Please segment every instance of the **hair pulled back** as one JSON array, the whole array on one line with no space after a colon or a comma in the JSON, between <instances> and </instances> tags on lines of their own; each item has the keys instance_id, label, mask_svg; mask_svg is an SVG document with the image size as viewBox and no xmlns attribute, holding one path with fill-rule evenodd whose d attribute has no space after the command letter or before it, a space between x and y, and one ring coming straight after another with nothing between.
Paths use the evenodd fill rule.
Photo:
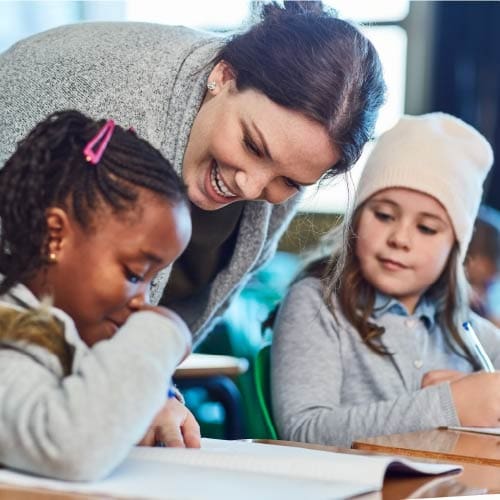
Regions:
<instances>
[{"instance_id":1,"label":"hair pulled back","mask_svg":"<svg viewBox=\"0 0 500 500\"><path fill-rule=\"evenodd\" d=\"M337 18L334 11L324 10L322 2L310 1L287 1L282 8L275 2L262 5L261 22L251 27L248 31L234 36L217 54L215 62L225 61L230 64L235 73L237 89L241 91L251 88L260 91L277 104L298 111L326 127L333 144L341 151L341 159L326 175L335 175L348 170L358 159L366 142L372 138L379 108L384 103L385 89L381 65L377 52L371 43L353 24Z\"/></svg>"}]
</instances>

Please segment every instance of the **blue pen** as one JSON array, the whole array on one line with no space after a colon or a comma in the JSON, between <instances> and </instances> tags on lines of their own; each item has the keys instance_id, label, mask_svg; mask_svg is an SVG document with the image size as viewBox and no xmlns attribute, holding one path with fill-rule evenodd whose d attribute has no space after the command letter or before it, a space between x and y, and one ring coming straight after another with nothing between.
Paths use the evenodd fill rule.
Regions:
<instances>
[{"instance_id":1,"label":"blue pen","mask_svg":"<svg viewBox=\"0 0 500 500\"><path fill-rule=\"evenodd\" d=\"M495 369L490 359L484 350L477 336L470 323L471 322L464 322L462 326L467 334L465 340L468 343L480 364L483 370L487 372L494 372Z\"/></svg>"},{"instance_id":2,"label":"blue pen","mask_svg":"<svg viewBox=\"0 0 500 500\"><path fill-rule=\"evenodd\" d=\"M177 393L174 385L170 385L168 389L167 396L168 399L175 398L177 398ZM167 446L164 441L159 440L155 440L154 446L157 447L165 447Z\"/></svg>"}]
</instances>

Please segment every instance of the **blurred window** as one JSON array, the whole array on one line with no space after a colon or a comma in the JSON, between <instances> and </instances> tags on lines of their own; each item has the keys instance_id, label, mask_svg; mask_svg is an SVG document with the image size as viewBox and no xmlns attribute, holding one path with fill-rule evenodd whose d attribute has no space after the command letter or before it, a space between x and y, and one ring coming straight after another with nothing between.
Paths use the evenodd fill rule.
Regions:
<instances>
[{"instance_id":1,"label":"blurred window","mask_svg":"<svg viewBox=\"0 0 500 500\"><path fill-rule=\"evenodd\" d=\"M155 0L81 1L66 0L54 1L39 0L35 1L0 0L0 51L4 50L19 39L61 25L81 21L102 20L126 20L190 26L198 29L218 31L230 31L238 28L249 19L252 9L252 2L248 0L185 0L173 2L160 2ZM387 102L381 111L376 134L383 132L395 123L404 110L407 36L401 24L409 12L409 0L357 0L325 0L325 4L336 9L341 17L362 24L362 30L375 46L380 55L388 88ZM347 176L332 180L319 189L315 186L308 188L301 204L302 211L343 213L346 209L349 193L352 194L370 147L369 143L361 159Z\"/></svg>"}]
</instances>

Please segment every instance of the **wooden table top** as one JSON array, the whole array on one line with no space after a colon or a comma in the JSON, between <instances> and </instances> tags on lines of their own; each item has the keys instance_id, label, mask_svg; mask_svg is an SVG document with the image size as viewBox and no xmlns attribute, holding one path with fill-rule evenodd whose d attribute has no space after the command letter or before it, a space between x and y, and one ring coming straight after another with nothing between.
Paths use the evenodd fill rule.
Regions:
<instances>
[{"instance_id":1,"label":"wooden table top","mask_svg":"<svg viewBox=\"0 0 500 500\"><path fill-rule=\"evenodd\" d=\"M426 458L463 463L473 463L487 465L500 466L500 436L458 431L445 429L436 429L427 431L382 436L357 440L352 445L354 449L384 453ZM497 473L500 475L500 468Z\"/></svg>"},{"instance_id":2,"label":"wooden table top","mask_svg":"<svg viewBox=\"0 0 500 500\"><path fill-rule=\"evenodd\" d=\"M246 372L249 365L247 359L223 355L192 353L178 366L174 374L174 378L180 379L191 378L202 378L216 376L222 376L235 377Z\"/></svg>"}]
</instances>

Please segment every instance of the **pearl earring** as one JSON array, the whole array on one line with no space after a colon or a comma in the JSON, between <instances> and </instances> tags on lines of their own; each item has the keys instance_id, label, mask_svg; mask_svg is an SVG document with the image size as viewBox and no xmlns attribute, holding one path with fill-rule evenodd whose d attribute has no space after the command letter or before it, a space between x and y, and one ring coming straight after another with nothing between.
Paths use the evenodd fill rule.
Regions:
<instances>
[{"instance_id":1,"label":"pearl earring","mask_svg":"<svg viewBox=\"0 0 500 500\"><path fill-rule=\"evenodd\" d=\"M207 84L207 89L211 91L213 91L215 90L217 85L215 81L209 81Z\"/></svg>"},{"instance_id":2,"label":"pearl earring","mask_svg":"<svg viewBox=\"0 0 500 500\"><path fill-rule=\"evenodd\" d=\"M57 256L55 252L50 252L48 257L49 263L56 263L57 261Z\"/></svg>"}]
</instances>

